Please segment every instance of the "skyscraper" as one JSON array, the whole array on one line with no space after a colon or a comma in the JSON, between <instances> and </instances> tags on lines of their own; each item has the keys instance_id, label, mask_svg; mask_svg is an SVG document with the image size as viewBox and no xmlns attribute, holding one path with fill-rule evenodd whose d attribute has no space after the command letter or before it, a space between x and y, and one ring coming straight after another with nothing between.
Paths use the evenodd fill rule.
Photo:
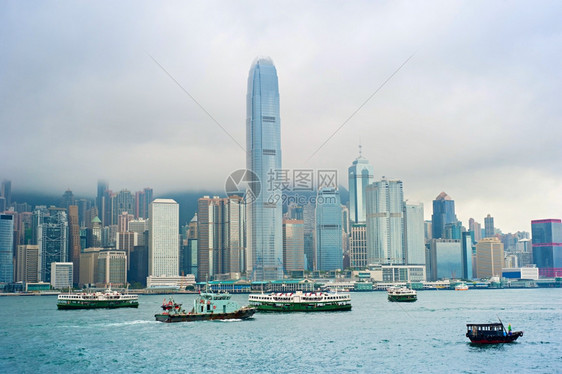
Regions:
<instances>
[{"instance_id":1,"label":"skyscraper","mask_svg":"<svg viewBox=\"0 0 562 374\"><path fill-rule=\"evenodd\" d=\"M405 254L407 264L416 264L420 265L425 264L425 251L424 228L424 208L422 203L417 204L407 203L405 205Z\"/></svg>"},{"instance_id":2,"label":"skyscraper","mask_svg":"<svg viewBox=\"0 0 562 374\"><path fill-rule=\"evenodd\" d=\"M543 219L541 220L535 220L531 221L532 233L532 251L533 261L539 269L539 275L542 277L562 277L562 220L558 219Z\"/></svg>"},{"instance_id":3,"label":"skyscraper","mask_svg":"<svg viewBox=\"0 0 562 374\"><path fill-rule=\"evenodd\" d=\"M482 238L481 224L477 222L472 218L470 218L469 221L469 229L473 234L473 241L476 242L480 241Z\"/></svg>"},{"instance_id":4,"label":"skyscraper","mask_svg":"<svg viewBox=\"0 0 562 374\"><path fill-rule=\"evenodd\" d=\"M296 271L304 272L304 221L295 219L285 219L283 225L284 264L286 273L290 276L292 272L298 272Z\"/></svg>"},{"instance_id":5,"label":"skyscraper","mask_svg":"<svg viewBox=\"0 0 562 374\"><path fill-rule=\"evenodd\" d=\"M495 236L494 218L489 214L484 218L485 224L485 238L487 238Z\"/></svg>"},{"instance_id":6,"label":"skyscraper","mask_svg":"<svg viewBox=\"0 0 562 374\"><path fill-rule=\"evenodd\" d=\"M403 243L404 235L404 211L403 188L402 181L383 179L368 186L366 190L367 230L367 260L369 264L404 264L404 247Z\"/></svg>"},{"instance_id":7,"label":"skyscraper","mask_svg":"<svg viewBox=\"0 0 562 374\"><path fill-rule=\"evenodd\" d=\"M366 208L365 191L368 185L374 182L374 171L373 166L369 164L368 160L361 156L361 150L359 156L348 169L349 195L349 202L350 220L355 223L366 223Z\"/></svg>"},{"instance_id":8,"label":"skyscraper","mask_svg":"<svg viewBox=\"0 0 562 374\"><path fill-rule=\"evenodd\" d=\"M179 206L176 201L169 199L156 199L150 204L149 211L149 276L162 277L160 276L177 277L179 274Z\"/></svg>"},{"instance_id":9,"label":"skyscraper","mask_svg":"<svg viewBox=\"0 0 562 374\"><path fill-rule=\"evenodd\" d=\"M73 264L73 283L78 285L79 281L79 269L81 248L80 241L80 230L78 212L78 206L74 205L68 205L68 216L69 238L69 259Z\"/></svg>"},{"instance_id":10,"label":"skyscraper","mask_svg":"<svg viewBox=\"0 0 562 374\"><path fill-rule=\"evenodd\" d=\"M318 193L317 197L316 216L316 266L317 270L329 271L332 270L343 270L342 231L341 206L339 191L332 189L321 189Z\"/></svg>"},{"instance_id":11,"label":"skyscraper","mask_svg":"<svg viewBox=\"0 0 562 374\"><path fill-rule=\"evenodd\" d=\"M271 58L257 58L251 67L248 79L246 136L247 168L255 173L261 183L261 191L247 209L248 235L248 273L256 280L270 280L283 278L282 208L282 201L280 197L281 191L268 184L269 176L281 170L281 150L279 94L277 73ZM252 181L250 185L254 187L256 181ZM255 194L258 191L249 191Z\"/></svg>"},{"instance_id":12,"label":"skyscraper","mask_svg":"<svg viewBox=\"0 0 562 374\"><path fill-rule=\"evenodd\" d=\"M11 185L11 181L7 180L4 180L1 185L0 196L4 197L6 201L5 202L6 206L5 207L7 210L10 206L11 208L12 200Z\"/></svg>"},{"instance_id":13,"label":"skyscraper","mask_svg":"<svg viewBox=\"0 0 562 374\"><path fill-rule=\"evenodd\" d=\"M14 215L0 214L0 283L10 283L14 281L13 266L13 250L14 228Z\"/></svg>"},{"instance_id":14,"label":"skyscraper","mask_svg":"<svg viewBox=\"0 0 562 374\"><path fill-rule=\"evenodd\" d=\"M504 252L503 243L496 237L492 237L488 238L484 238L476 244L476 262L477 278L490 278L494 276L501 277L502 275L502 269L504 266Z\"/></svg>"},{"instance_id":15,"label":"skyscraper","mask_svg":"<svg viewBox=\"0 0 562 374\"><path fill-rule=\"evenodd\" d=\"M34 212L34 220L38 221L37 232L37 241L41 254L41 280L47 282L51 282L51 262L67 262L69 257L68 254L68 221L67 214L64 209L53 208L49 208L47 215L45 215L45 211L38 209Z\"/></svg>"},{"instance_id":16,"label":"skyscraper","mask_svg":"<svg viewBox=\"0 0 562 374\"><path fill-rule=\"evenodd\" d=\"M366 227L366 223L352 223L350 230L349 247L350 267L357 269L362 269L366 268L368 264L367 259L367 250Z\"/></svg>"},{"instance_id":17,"label":"skyscraper","mask_svg":"<svg viewBox=\"0 0 562 374\"><path fill-rule=\"evenodd\" d=\"M457 218L455 213L455 209L454 200L450 199L452 198L444 192L441 192L436 198L433 202L432 227L432 238L435 239L443 238L447 238L445 234L445 228L447 224L453 224L457 223Z\"/></svg>"}]
</instances>

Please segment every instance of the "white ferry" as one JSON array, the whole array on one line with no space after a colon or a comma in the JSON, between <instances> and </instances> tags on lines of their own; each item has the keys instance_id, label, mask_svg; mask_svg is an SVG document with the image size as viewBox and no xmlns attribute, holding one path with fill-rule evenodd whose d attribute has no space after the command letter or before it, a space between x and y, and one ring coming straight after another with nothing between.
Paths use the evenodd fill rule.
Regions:
<instances>
[{"instance_id":1,"label":"white ferry","mask_svg":"<svg viewBox=\"0 0 562 374\"><path fill-rule=\"evenodd\" d=\"M284 312L303 312L326 311L338 311L351 310L351 298L349 294L343 293L315 292L307 292L297 291L293 293L281 293L253 294L249 295L249 303L259 311Z\"/></svg>"}]
</instances>

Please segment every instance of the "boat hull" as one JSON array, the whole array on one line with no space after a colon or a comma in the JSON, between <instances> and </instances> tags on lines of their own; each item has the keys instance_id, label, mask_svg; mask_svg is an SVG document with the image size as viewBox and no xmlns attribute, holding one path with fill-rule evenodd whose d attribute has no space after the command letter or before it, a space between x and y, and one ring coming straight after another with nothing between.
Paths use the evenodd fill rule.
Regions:
<instances>
[{"instance_id":1,"label":"boat hull","mask_svg":"<svg viewBox=\"0 0 562 374\"><path fill-rule=\"evenodd\" d=\"M398 295L400 296L392 295L388 295L388 300L392 302L413 302L417 301L417 295Z\"/></svg>"},{"instance_id":2,"label":"boat hull","mask_svg":"<svg viewBox=\"0 0 562 374\"><path fill-rule=\"evenodd\" d=\"M92 301L70 302L61 302L57 303L57 308L62 310L77 309L92 309L105 308L109 309L120 308L138 308L138 301L132 301L110 300L106 300L102 301Z\"/></svg>"},{"instance_id":3,"label":"boat hull","mask_svg":"<svg viewBox=\"0 0 562 374\"><path fill-rule=\"evenodd\" d=\"M497 344L510 343L516 341L518 337L523 336L523 331L517 331L511 333L504 336L487 336L489 337L483 336L484 337L479 336L473 337L467 333L466 335L470 340L472 344Z\"/></svg>"},{"instance_id":4,"label":"boat hull","mask_svg":"<svg viewBox=\"0 0 562 374\"><path fill-rule=\"evenodd\" d=\"M259 305L255 305L256 309L261 312L317 312L340 311L348 311L352 309L351 304L345 304L341 305L335 304L327 304L321 305L310 303L301 303L279 304L274 304L264 303Z\"/></svg>"},{"instance_id":5,"label":"boat hull","mask_svg":"<svg viewBox=\"0 0 562 374\"><path fill-rule=\"evenodd\" d=\"M256 308L243 308L232 313L203 313L199 314L193 313L162 314L156 314L155 317L156 321L168 323L177 322L188 322L210 320L248 319L253 316L256 311Z\"/></svg>"}]
</instances>

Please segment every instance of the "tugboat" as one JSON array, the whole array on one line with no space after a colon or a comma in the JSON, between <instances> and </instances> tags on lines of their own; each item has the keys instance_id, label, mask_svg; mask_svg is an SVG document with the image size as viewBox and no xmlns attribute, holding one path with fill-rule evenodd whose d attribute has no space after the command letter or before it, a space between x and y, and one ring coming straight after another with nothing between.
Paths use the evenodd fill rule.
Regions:
<instances>
[{"instance_id":1,"label":"tugboat","mask_svg":"<svg viewBox=\"0 0 562 374\"><path fill-rule=\"evenodd\" d=\"M391 287L387 289L388 295L388 300L392 302L415 302L417 299L417 294L415 290L408 289L407 287Z\"/></svg>"},{"instance_id":2,"label":"tugboat","mask_svg":"<svg viewBox=\"0 0 562 374\"><path fill-rule=\"evenodd\" d=\"M510 343L518 339L518 337L523 336L523 331L511 331L511 325L508 325L507 331L500 319L500 323L482 324L467 324L467 330L466 337L468 337L473 344L491 344Z\"/></svg>"},{"instance_id":3,"label":"tugboat","mask_svg":"<svg viewBox=\"0 0 562 374\"><path fill-rule=\"evenodd\" d=\"M155 314L156 321L165 322L186 322L206 320L246 319L251 318L257 309L246 306L240 308L236 302L230 300L232 295L225 293L217 294L205 291L199 294L194 301L193 308L188 312L183 309L180 303L176 303L171 296L168 300L164 299L162 306L163 311L159 314Z\"/></svg>"},{"instance_id":4,"label":"tugboat","mask_svg":"<svg viewBox=\"0 0 562 374\"><path fill-rule=\"evenodd\" d=\"M297 291L294 293L283 293L253 294L249 295L249 299L250 305L256 307L258 311L271 312L310 312L333 311L347 311L352 309L350 294L345 293L315 292L305 293L301 291Z\"/></svg>"}]
</instances>

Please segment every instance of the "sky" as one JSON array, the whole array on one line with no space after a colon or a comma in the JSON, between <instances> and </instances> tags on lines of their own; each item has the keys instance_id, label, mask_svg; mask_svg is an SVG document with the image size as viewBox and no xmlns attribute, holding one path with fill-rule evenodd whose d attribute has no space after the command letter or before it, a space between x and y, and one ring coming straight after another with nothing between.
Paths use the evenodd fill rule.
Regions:
<instances>
[{"instance_id":1,"label":"sky","mask_svg":"<svg viewBox=\"0 0 562 374\"><path fill-rule=\"evenodd\" d=\"M0 10L0 179L12 180L12 190L61 193L70 188L76 195L95 196L97 180L105 178L112 190L154 188L155 196L174 191L221 190L230 172L245 167L245 153L234 140L245 147L246 94L248 71L256 56L271 56L279 76L283 167L290 169L336 169L342 186L347 187L347 169L358 155L358 145L375 170L375 178L402 179L407 201L424 203L426 219L431 219L432 201L443 190L455 200L457 216L466 225L471 216L481 223L489 213L503 232L530 231L531 219L562 218L562 68L562 6L559 1L459 1L280 1L119 1L78 2L64 1L1 1ZM321 145L345 122L344 126L320 149Z\"/></svg>"}]
</instances>

